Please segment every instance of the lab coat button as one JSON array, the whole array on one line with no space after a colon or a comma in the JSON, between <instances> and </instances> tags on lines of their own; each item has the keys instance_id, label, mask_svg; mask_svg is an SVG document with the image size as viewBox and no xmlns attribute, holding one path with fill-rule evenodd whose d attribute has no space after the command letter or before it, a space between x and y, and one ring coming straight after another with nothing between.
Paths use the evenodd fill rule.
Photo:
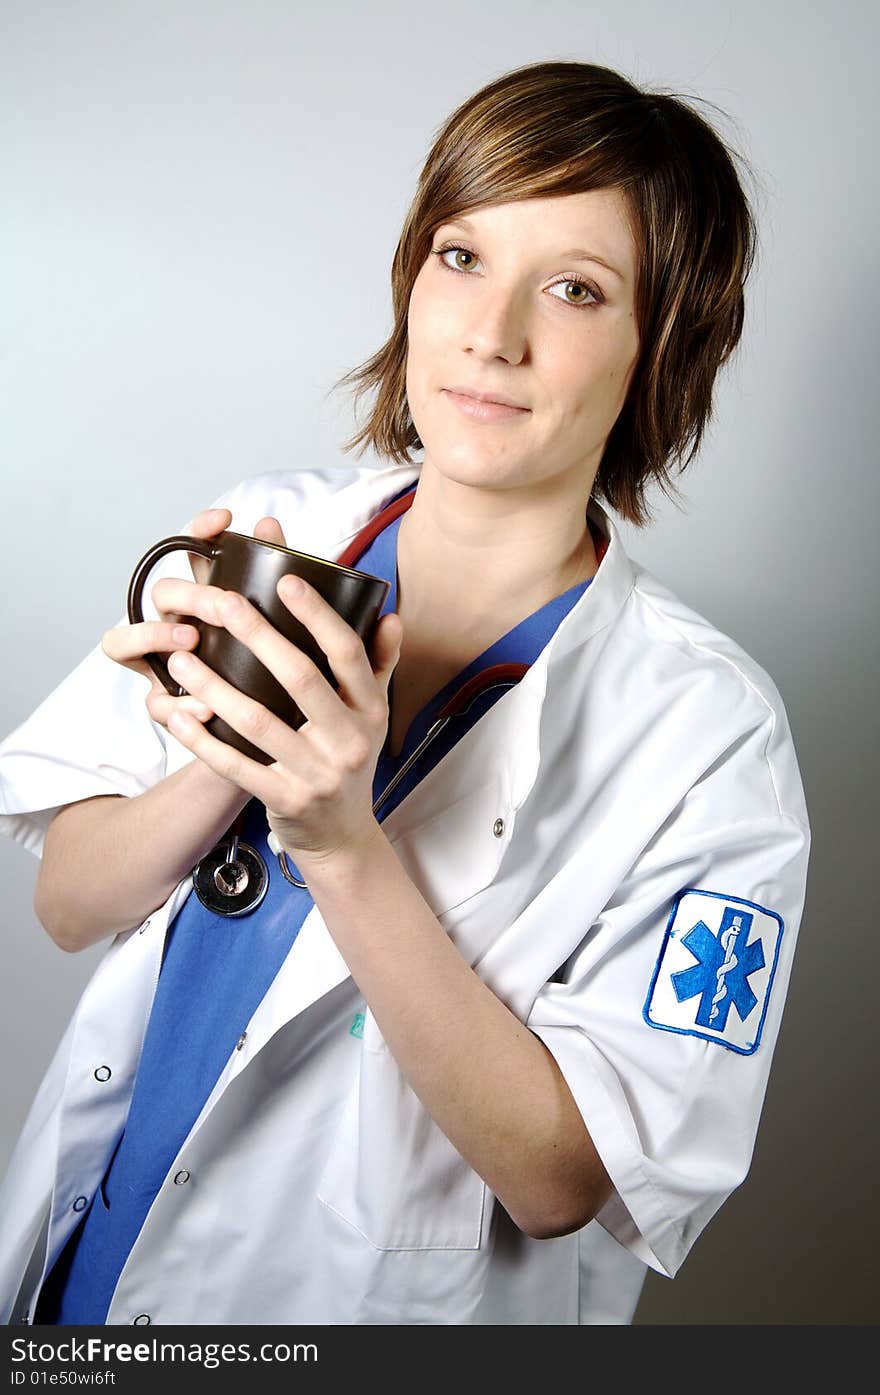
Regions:
<instances>
[{"instance_id":1,"label":"lab coat button","mask_svg":"<svg viewBox=\"0 0 880 1395\"><path fill-rule=\"evenodd\" d=\"M504 820L501 818L497 818L494 823L493 828L493 832L496 837L501 837L504 830Z\"/></svg>"},{"instance_id":2,"label":"lab coat button","mask_svg":"<svg viewBox=\"0 0 880 1395\"><path fill-rule=\"evenodd\" d=\"M247 1035L247 1031L241 1034L236 1043L235 1051L240 1051L243 1047L246 1041Z\"/></svg>"},{"instance_id":3,"label":"lab coat button","mask_svg":"<svg viewBox=\"0 0 880 1395\"><path fill-rule=\"evenodd\" d=\"M73 1207L74 1211L79 1212L83 1211L86 1207L88 1203L88 1199L83 1196L79 1196L74 1200Z\"/></svg>"},{"instance_id":4,"label":"lab coat button","mask_svg":"<svg viewBox=\"0 0 880 1395\"><path fill-rule=\"evenodd\" d=\"M149 926L152 920L148 919L144 923L139 930L139 934L143 934Z\"/></svg>"},{"instance_id":5,"label":"lab coat button","mask_svg":"<svg viewBox=\"0 0 880 1395\"><path fill-rule=\"evenodd\" d=\"M133 1319L133 1325L150 1325L151 1321L151 1318L149 1314L140 1314Z\"/></svg>"},{"instance_id":6,"label":"lab coat button","mask_svg":"<svg viewBox=\"0 0 880 1395\"><path fill-rule=\"evenodd\" d=\"M94 1071L94 1075L97 1080L101 1082L105 1082L111 1078L111 1070L108 1066L104 1065L99 1067Z\"/></svg>"},{"instance_id":7,"label":"lab coat button","mask_svg":"<svg viewBox=\"0 0 880 1395\"><path fill-rule=\"evenodd\" d=\"M176 1174L173 1180L174 1180L175 1185L182 1185L188 1181L190 1177L190 1173L187 1169L183 1169Z\"/></svg>"}]
</instances>

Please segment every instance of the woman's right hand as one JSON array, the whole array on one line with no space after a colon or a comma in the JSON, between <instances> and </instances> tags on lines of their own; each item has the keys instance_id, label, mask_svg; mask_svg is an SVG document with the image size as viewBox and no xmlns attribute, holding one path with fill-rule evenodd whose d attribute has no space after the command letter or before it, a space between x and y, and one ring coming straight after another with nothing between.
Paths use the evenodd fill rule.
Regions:
<instances>
[{"instance_id":1,"label":"woman's right hand","mask_svg":"<svg viewBox=\"0 0 880 1395\"><path fill-rule=\"evenodd\" d=\"M114 627L106 631L101 640L102 651L114 661L150 679L151 688L146 697L146 707L152 719L167 729L169 716L177 709L191 712L204 722L214 715L212 709L190 695L172 696L154 673L144 657L148 653L168 654L183 649L195 650L201 636L190 623L183 623L183 633L176 632L184 617L173 611L165 612L156 604L159 619ZM187 528L188 535L202 539L214 538L231 526L232 514L228 509L215 508L201 511ZM286 541L278 519L267 515L254 528L254 537L284 546ZM200 586L206 585L211 562L197 554L187 553L195 581ZM199 619L212 620L207 614Z\"/></svg>"}]
</instances>

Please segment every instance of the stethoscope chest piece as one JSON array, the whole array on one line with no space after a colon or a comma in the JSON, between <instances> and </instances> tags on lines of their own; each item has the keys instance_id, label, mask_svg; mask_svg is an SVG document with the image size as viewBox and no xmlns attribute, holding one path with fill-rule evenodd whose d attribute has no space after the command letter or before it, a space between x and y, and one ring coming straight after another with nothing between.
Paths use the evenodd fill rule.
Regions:
<instances>
[{"instance_id":1,"label":"stethoscope chest piece","mask_svg":"<svg viewBox=\"0 0 880 1395\"><path fill-rule=\"evenodd\" d=\"M210 911L225 916L240 916L256 908L265 897L268 886L268 871L264 859L256 849L234 837L231 844L225 841L219 844L200 860L193 871L193 887L200 902Z\"/></svg>"}]
</instances>

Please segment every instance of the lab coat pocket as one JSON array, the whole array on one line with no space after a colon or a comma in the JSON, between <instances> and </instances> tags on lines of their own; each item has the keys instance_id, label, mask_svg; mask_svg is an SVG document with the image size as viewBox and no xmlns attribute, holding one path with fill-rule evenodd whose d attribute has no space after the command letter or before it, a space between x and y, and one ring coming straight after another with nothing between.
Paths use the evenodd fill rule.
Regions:
<instances>
[{"instance_id":1,"label":"lab coat pocket","mask_svg":"<svg viewBox=\"0 0 880 1395\"><path fill-rule=\"evenodd\" d=\"M487 1185L458 1152L421 1103L382 1040L368 1010L359 1070L343 1107L341 1119L317 1189L318 1199L355 1229L378 1250L480 1249Z\"/></svg>"},{"instance_id":2,"label":"lab coat pocket","mask_svg":"<svg viewBox=\"0 0 880 1395\"><path fill-rule=\"evenodd\" d=\"M512 832L512 820L504 817L504 799L500 777L496 773L484 784L434 812L427 811L415 823L398 831L395 811L386 823L385 831L406 873L437 917L461 905L490 884L496 875ZM432 785L427 794L436 798L436 788Z\"/></svg>"}]
</instances>

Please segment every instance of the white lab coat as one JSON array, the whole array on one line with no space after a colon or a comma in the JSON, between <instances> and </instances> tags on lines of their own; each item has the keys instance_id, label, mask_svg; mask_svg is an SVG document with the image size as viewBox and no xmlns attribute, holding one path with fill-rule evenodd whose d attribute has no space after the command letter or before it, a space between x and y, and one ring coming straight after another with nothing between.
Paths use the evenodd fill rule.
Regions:
<instances>
[{"instance_id":1,"label":"white lab coat","mask_svg":"<svg viewBox=\"0 0 880 1395\"><path fill-rule=\"evenodd\" d=\"M554 1054L616 1190L595 1220L575 1234L538 1241L519 1232L409 1087L367 1008L362 1041L348 1031L353 1012L365 1006L315 906L228 1062L156 1198L118 1282L107 1323L628 1323L647 1268L673 1277L704 1227L748 1172L805 896L810 834L802 784L783 702L771 679L743 650L628 557L608 512L591 500L589 513L611 542L597 574L520 683L499 700L382 823L400 859L470 966ZM40 1283L79 1219L74 1200L94 1197L125 1121L169 922L192 890L187 877L149 919L116 935L87 986L33 1102L0 1192L0 1299L3 1321L28 1321ZM59 806L100 793L136 796L193 758L144 708L149 682L107 659L98 645L0 747L0 829L41 857L45 829ZM273 472L246 480L214 501L232 510L231 528L248 534L265 513L279 517L290 546L335 560L362 526L420 472L418 465ZM759 1004L744 1025L731 1006L725 1031L694 1021L702 996L677 1003L672 974L704 962L680 941L700 921L720 945L724 907L761 928L764 966L745 980ZM184 553L153 574L190 576ZM730 949L714 980L717 1001L735 958Z\"/></svg>"}]
</instances>

